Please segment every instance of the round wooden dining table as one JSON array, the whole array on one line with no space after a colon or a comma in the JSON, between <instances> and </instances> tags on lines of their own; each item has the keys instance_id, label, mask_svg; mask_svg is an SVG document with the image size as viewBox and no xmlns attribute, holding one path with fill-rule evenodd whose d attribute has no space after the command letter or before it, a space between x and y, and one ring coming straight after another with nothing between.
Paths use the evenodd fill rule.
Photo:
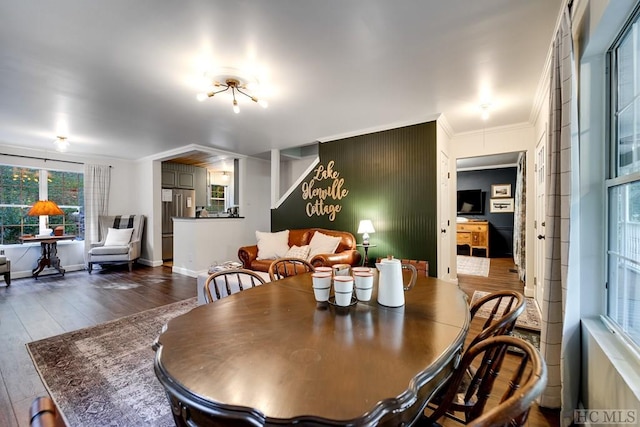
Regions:
<instances>
[{"instance_id":1,"label":"round wooden dining table","mask_svg":"<svg viewBox=\"0 0 640 427\"><path fill-rule=\"evenodd\" d=\"M384 307L376 302L378 283L375 273L373 297L367 302L360 301L348 307L337 307L327 302L317 303L314 298L311 275L306 273L251 288L195 309L168 322L154 344L156 375L167 392L176 424L180 426L303 425L411 425L418 418L430 399L446 381L457 364L470 322L467 298L456 284L429 277L419 277L414 287L405 293L405 305L397 308Z\"/></svg>"}]
</instances>

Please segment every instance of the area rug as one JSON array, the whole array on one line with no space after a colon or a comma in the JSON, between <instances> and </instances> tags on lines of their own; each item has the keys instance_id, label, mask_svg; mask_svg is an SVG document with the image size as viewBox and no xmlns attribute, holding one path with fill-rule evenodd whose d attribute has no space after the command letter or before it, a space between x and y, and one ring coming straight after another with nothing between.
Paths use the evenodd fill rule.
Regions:
<instances>
[{"instance_id":1,"label":"area rug","mask_svg":"<svg viewBox=\"0 0 640 427\"><path fill-rule=\"evenodd\" d=\"M461 255L457 255L457 270L458 274L470 275L474 275L479 276L488 277L490 266L490 259L488 258L474 257Z\"/></svg>"},{"instance_id":2,"label":"area rug","mask_svg":"<svg viewBox=\"0 0 640 427\"><path fill-rule=\"evenodd\" d=\"M171 319L196 307L196 297L186 300L156 308L92 327L86 328L26 344L32 359L47 389L61 411L69 427L83 426L175 426L166 395L154 372L154 353L152 345L164 325Z\"/></svg>"},{"instance_id":3,"label":"area rug","mask_svg":"<svg viewBox=\"0 0 640 427\"><path fill-rule=\"evenodd\" d=\"M520 315L516 321L516 328L531 330L539 332L541 327L541 315L533 298L525 297L525 311ZM493 306L488 306L484 305L476 314L477 317L487 318ZM488 294L488 292L478 291L474 291L474 293L470 305L473 305L475 301ZM507 302L503 300L502 304L506 306Z\"/></svg>"}]
</instances>

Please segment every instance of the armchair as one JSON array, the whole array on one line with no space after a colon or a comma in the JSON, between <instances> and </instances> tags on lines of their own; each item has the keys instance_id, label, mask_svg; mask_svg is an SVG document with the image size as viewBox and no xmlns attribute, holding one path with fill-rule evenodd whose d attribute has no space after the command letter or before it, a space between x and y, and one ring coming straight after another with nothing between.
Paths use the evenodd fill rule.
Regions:
<instances>
[{"instance_id":1,"label":"armchair","mask_svg":"<svg viewBox=\"0 0 640 427\"><path fill-rule=\"evenodd\" d=\"M10 260L7 259L5 255L0 255L0 272L3 276L7 286L10 286L11 280L11 265Z\"/></svg>"},{"instance_id":2,"label":"armchair","mask_svg":"<svg viewBox=\"0 0 640 427\"><path fill-rule=\"evenodd\" d=\"M92 244L87 256L88 268L90 274L93 268L93 264L118 264L127 263L131 272L133 264L140 256L141 252L141 241L145 223L145 215L131 215L129 216L99 216L99 233L100 241ZM132 229L129 239L126 229Z\"/></svg>"}]
</instances>

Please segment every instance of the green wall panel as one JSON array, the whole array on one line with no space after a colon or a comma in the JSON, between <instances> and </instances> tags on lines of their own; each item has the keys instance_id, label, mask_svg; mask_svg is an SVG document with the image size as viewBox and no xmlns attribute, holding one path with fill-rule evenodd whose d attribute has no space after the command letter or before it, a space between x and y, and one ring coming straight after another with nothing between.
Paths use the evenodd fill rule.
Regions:
<instances>
[{"instance_id":1,"label":"green wall panel","mask_svg":"<svg viewBox=\"0 0 640 427\"><path fill-rule=\"evenodd\" d=\"M436 265L438 230L437 221L437 168L436 129L435 121L416 125L342 139L319 144L319 167L326 168L332 162L334 175L327 179L315 179L315 172L310 173L301 184L278 209L272 210L272 230L314 227L351 231L360 243L363 238L356 233L359 221L363 219L372 219L376 232L371 235L371 244L376 246L369 250L370 259L392 255L398 258L428 260L430 264L430 275L437 276ZM341 207L332 221L328 215L308 214L310 204L314 207L318 202L319 197L304 200L303 194L310 188L338 188L349 193L336 200L328 197L322 201L324 205L336 205Z\"/></svg>"}]
</instances>

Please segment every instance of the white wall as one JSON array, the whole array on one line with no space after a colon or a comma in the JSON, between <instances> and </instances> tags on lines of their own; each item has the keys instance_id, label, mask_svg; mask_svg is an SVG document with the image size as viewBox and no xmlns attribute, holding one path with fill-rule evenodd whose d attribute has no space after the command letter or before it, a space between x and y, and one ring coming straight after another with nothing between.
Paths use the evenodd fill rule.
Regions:
<instances>
[{"instance_id":1,"label":"white wall","mask_svg":"<svg viewBox=\"0 0 640 427\"><path fill-rule=\"evenodd\" d=\"M270 207L271 201L271 168L270 161L253 158L240 159L240 175L239 179L240 191L240 216L245 217L244 225L248 238L247 244L256 244L255 231L271 231L271 211Z\"/></svg>"},{"instance_id":2,"label":"white wall","mask_svg":"<svg viewBox=\"0 0 640 427\"><path fill-rule=\"evenodd\" d=\"M172 271L176 273L194 277L201 273L205 273L213 263L220 263L228 261L239 261L237 254L240 247L255 244L255 235L245 223L246 219L240 218L213 218L174 219L174 254Z\"/></svg>"},{"instance_id":3,"label":"white wall","mask_svg":"<svg viewBox=\"0 0 640 427\"><path fill-rule=\"evenodd\" d=\"M606 201L603 183L605 173L606 127L606 52L613 42L637 2L629 0L581 0L573 20L574 38L579 41L579 51L576 56L579 60L580 184L579 223L581 243L578 248L580 261L579 282L582 325L582 367L581 396L583 405L588 409L636 409L640 415L640 366L638 355L631 352L618 335L605 326L599 315L606 312L605 273L605 205Z\"/></svg>"},{"instance_id":4,"label":"white wall","mask_svg":"<svg viewBox=\"0 0 640 427\"><path fill-rule=\"evenodd\" d=\"M513 126L487 129L482 131L455 135L450 139L450 159L454 172L456 160L460 158L474 157L495 154L526 151L526 189L528 196L526 210L526 271L525 294L532 297L534 293L533 276L535 259L534 242L535 235L534 228L535 207L534 188L534 163L535 145L537 140L534 126L530 124L522 124ZM453 172L450 184L451 200L456 201L455 193L457 186L457 175ZM456 241L456 234L451 232L450 241L451 239L452 256L455 257ZM452 221L455 225L455 205L451 209Z\"/></svg>"},{"instance_id":5,"label":"white wall","mask_svg":"<svg viewBox=\"0 0 640 427\"><path fill-rule=\"evenodd\" d=\"M280 191L277 198L280 199L297 181L310 165L314 163L317 158L317 155L313 155L305 158L295 159L284 157L280 162Z\"/></svg>"}]
</instances>

